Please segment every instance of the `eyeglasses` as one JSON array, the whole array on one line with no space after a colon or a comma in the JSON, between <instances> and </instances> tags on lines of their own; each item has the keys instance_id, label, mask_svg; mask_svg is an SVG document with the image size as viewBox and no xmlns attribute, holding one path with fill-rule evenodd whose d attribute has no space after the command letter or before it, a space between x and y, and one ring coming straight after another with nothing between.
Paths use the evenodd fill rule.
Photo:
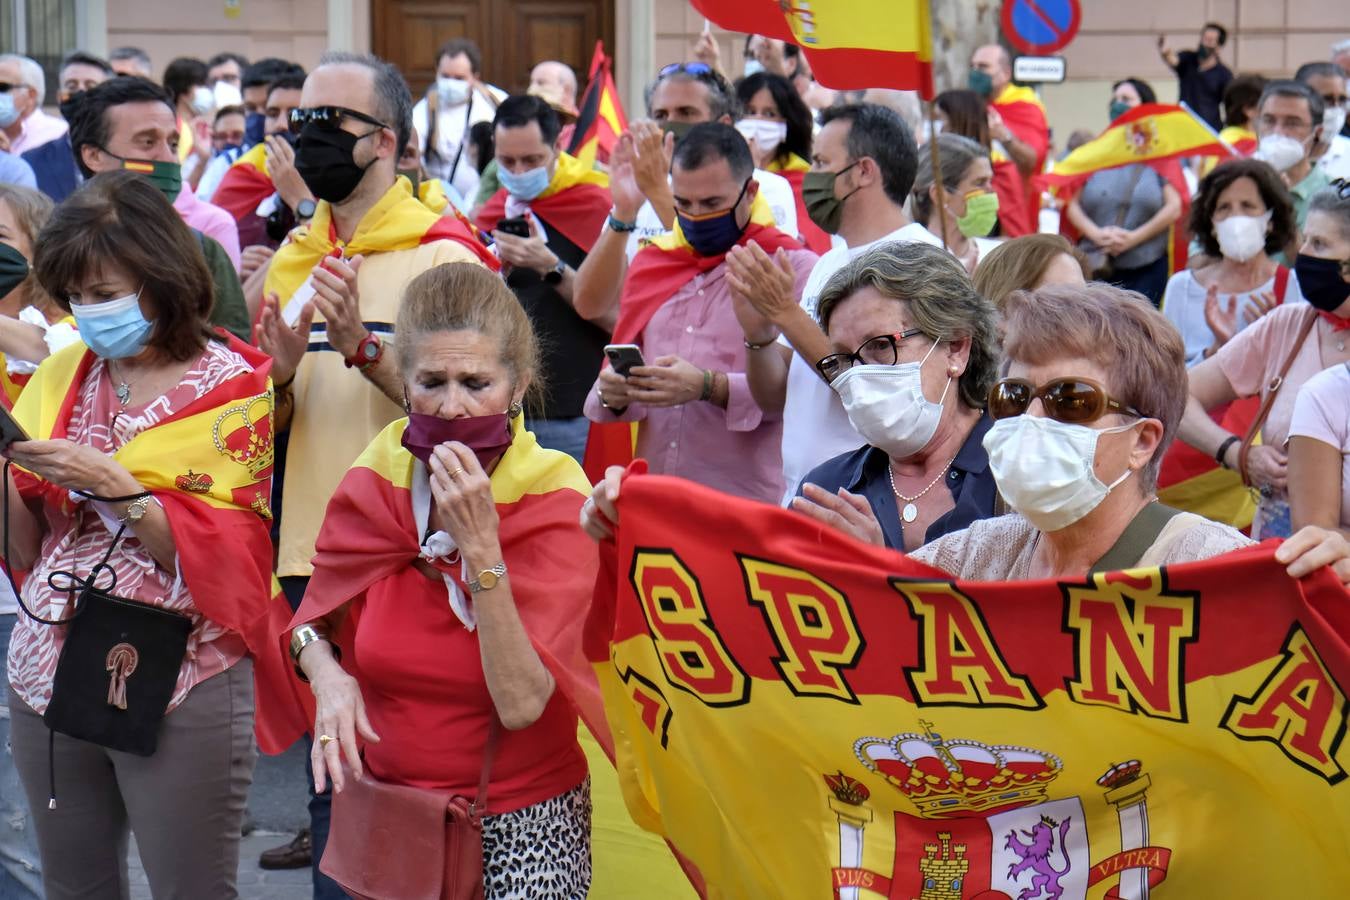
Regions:
<instances>
[{"instance_id":1,"label":"eyeglasses","mask_svg":"<svg viewBox=\"0 0 1350 900\"><path fill-rule=\"evenodd\" d=\"M897 364L900 344L906 339L923 334L921 329L915 328L897 333L879 335L868 339L853 353L838 353L825 356L816 363L816 368L827 381L832 381L855 364L862 365L866 364L892 366Z\"/></svg>"},{"instance_id":2,"label":"eyeglasses","mask_svg":"<svg viewBox=\"0 0 1350 900\"><path fill-rule=\"evenodd\" d=\"M1142 413L1111 398L1101 385L1087 378L1055 378L1039 387L1024 379L1006 378L996 383L990 392L988 404L990 416L996 420L1025 414L1034 399L1040 399L1048 417L1067 424L1087 424L1114 412L1146 419Z\"/></svg>"},{"instance_id":3,"label":"eyeglasses","mask_svg":"<svg viewBox=\"0 0 1350 900\"><path fill-rule=\"evenodd\" d=\"M333 131L340 130L343 117L350 117L382 129L392 127L381 121L363 112L340 106L320 106L309 108L298 108L291 110L289 117L289 128L292 133L298 135L306 125L313 124L322 129Z\"/></svg>"},{"instance_id":4,"label":"eyeglasses","mask_svg":"<svg viewBox=\"0 0 1350 900\"><path fill-rule=\"evenodd\" d=\"M1350 199L1350 180L1343 178L1338 178L1330 182L1329 186L1337 191L1339 200Z\"/></svg>"},{"instance_id":5,"label":"eyeglasses","mask_svg":"<svg viewBox=\"0 0 1350 900\"><path fill-rule=\"evenodd\" d=\"M14 88L24 86L20 84L14 83L0 82L0 93L7 93Z\"/></svg>"}]
</instances>

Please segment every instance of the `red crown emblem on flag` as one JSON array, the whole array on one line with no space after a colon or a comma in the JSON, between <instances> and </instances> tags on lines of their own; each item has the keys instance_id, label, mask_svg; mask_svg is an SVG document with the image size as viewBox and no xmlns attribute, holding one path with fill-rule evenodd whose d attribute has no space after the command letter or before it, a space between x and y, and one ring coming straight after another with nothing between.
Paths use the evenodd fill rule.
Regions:
<instances>
[{"instance_id":1,"label":"red crown emblem on flag","mask_svg":"<svg viewBox=\"0 0 1350 900\"><path fill-rule=\"evenodd\" d=\"M880 775L913 802L922 817L939 819L966 816L972 813L987 815L1046 801L1048 784L1062 772L1063 762L1053 754L1025 747L987 744L969 739L944 740L929 722L920 721L925 733L905 733L886 738L864 737L854 743L854 752L863 765Z\"/></svg>"},{"instance_id":2,"label":"red crown emblem on flag","mask_svg":"<svg viewBox=\"0 0 1350 900\"><path fill-rule=\"evenodd\" d=\"M216 448L224 455L247 468L252 478L257 479L272 466L274 455L273 432L271 422L272 404L268 394L259 394L228 408L217 418L213 428L213 438Z\"/></svg>"}]
</instances>

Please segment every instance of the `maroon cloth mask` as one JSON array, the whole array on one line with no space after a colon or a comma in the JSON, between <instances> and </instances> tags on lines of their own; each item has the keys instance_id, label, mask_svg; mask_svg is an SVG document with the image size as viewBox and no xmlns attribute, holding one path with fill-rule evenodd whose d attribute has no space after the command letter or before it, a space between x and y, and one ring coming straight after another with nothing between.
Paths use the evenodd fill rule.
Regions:
<instances>
[{"instance_id":1,"label":"maroon cloth mask","mask_svg":"<svg viewBox=\"0 0 1350 900\"><path fill-rule=\"evenodd\" d=\"M401 440L402 446L427 465L434 449L444 443L454 441L464 444L471 449L485 470L512 442L509 419L505 413L491 415L445 419L436 416L408 412L408 423Z\"/></svg>"}]
</instances>

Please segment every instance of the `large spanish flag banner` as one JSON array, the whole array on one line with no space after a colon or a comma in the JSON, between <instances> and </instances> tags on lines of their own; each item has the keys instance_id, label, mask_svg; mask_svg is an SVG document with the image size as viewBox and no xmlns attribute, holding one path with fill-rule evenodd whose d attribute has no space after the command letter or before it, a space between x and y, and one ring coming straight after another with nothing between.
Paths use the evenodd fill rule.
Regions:
<instances>
[{"instance_id":1,"label":"large spanish flag banner","mask_svg":"<svg viewBox=\"0 0 1350 900\"><path fill-rule=\"evenodd\" d=\"M791 512L736 499L675 478L629 475L623 485L616 542L609 542L588 628L587 650L601 680L626 800L637 822L667 836L700 869L710 897L966 900L1237 897L1332 898L1350 885L1350 750L1345 746L1346 686L1350 684L1350 598L1326 569L1299 583L1287 578L1266 544L1199 564L1092 575L1066 582L960 583L889 550L865 546Z\"/></svg>"},{"instance_id":2,"label":"large spanish flag banner","mask_svg":"<svg viewBox=\"0 0 1350 900\"><path fill-rule=\"evenodd\" d=\"M928 0L689 0L698 12L725 29L780 39L803 48L818 82L833 89L889 88L920 91L926 100L933 98L932 45Z\"/></svg>"}]
</instances>

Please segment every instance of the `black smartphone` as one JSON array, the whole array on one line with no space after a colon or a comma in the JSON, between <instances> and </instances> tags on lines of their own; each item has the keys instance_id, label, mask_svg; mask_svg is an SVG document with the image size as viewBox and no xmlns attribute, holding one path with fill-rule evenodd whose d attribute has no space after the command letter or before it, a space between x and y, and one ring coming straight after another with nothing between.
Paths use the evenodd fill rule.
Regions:
<instances>
[{"instance_id":1,"label":"black smartphone","mask_svg":"<svg viewBox=\"0 0 1350 900\"><path fill-rule=\"evenodd\" d=\"M612 344L605 346L604 351L614 372L626 378L633 367L645 365L640 348L634 344Z\"/></svg>"},{"instance_id":2,"label":"black smartphone","mask_svg":"<svg viewBox=\"0 0 1350 900\"><path fill-rule=\"evenodd\" d=\"M529 238L531 235L529 224L523 216L517 216L519 217L500 219L495 229L501 232L522 238Z\"/></svg>"},{"instance_id":3,"label":"black smartphone","mask_svg":"<svg viewBox=\"0 0 1350 900\"><path fill-rule=\"evenodd\" d=\"M31 440L22 427L7 409L0 406L0 450L6 449L13 443Z\"/></svg>"}]
</instances>

